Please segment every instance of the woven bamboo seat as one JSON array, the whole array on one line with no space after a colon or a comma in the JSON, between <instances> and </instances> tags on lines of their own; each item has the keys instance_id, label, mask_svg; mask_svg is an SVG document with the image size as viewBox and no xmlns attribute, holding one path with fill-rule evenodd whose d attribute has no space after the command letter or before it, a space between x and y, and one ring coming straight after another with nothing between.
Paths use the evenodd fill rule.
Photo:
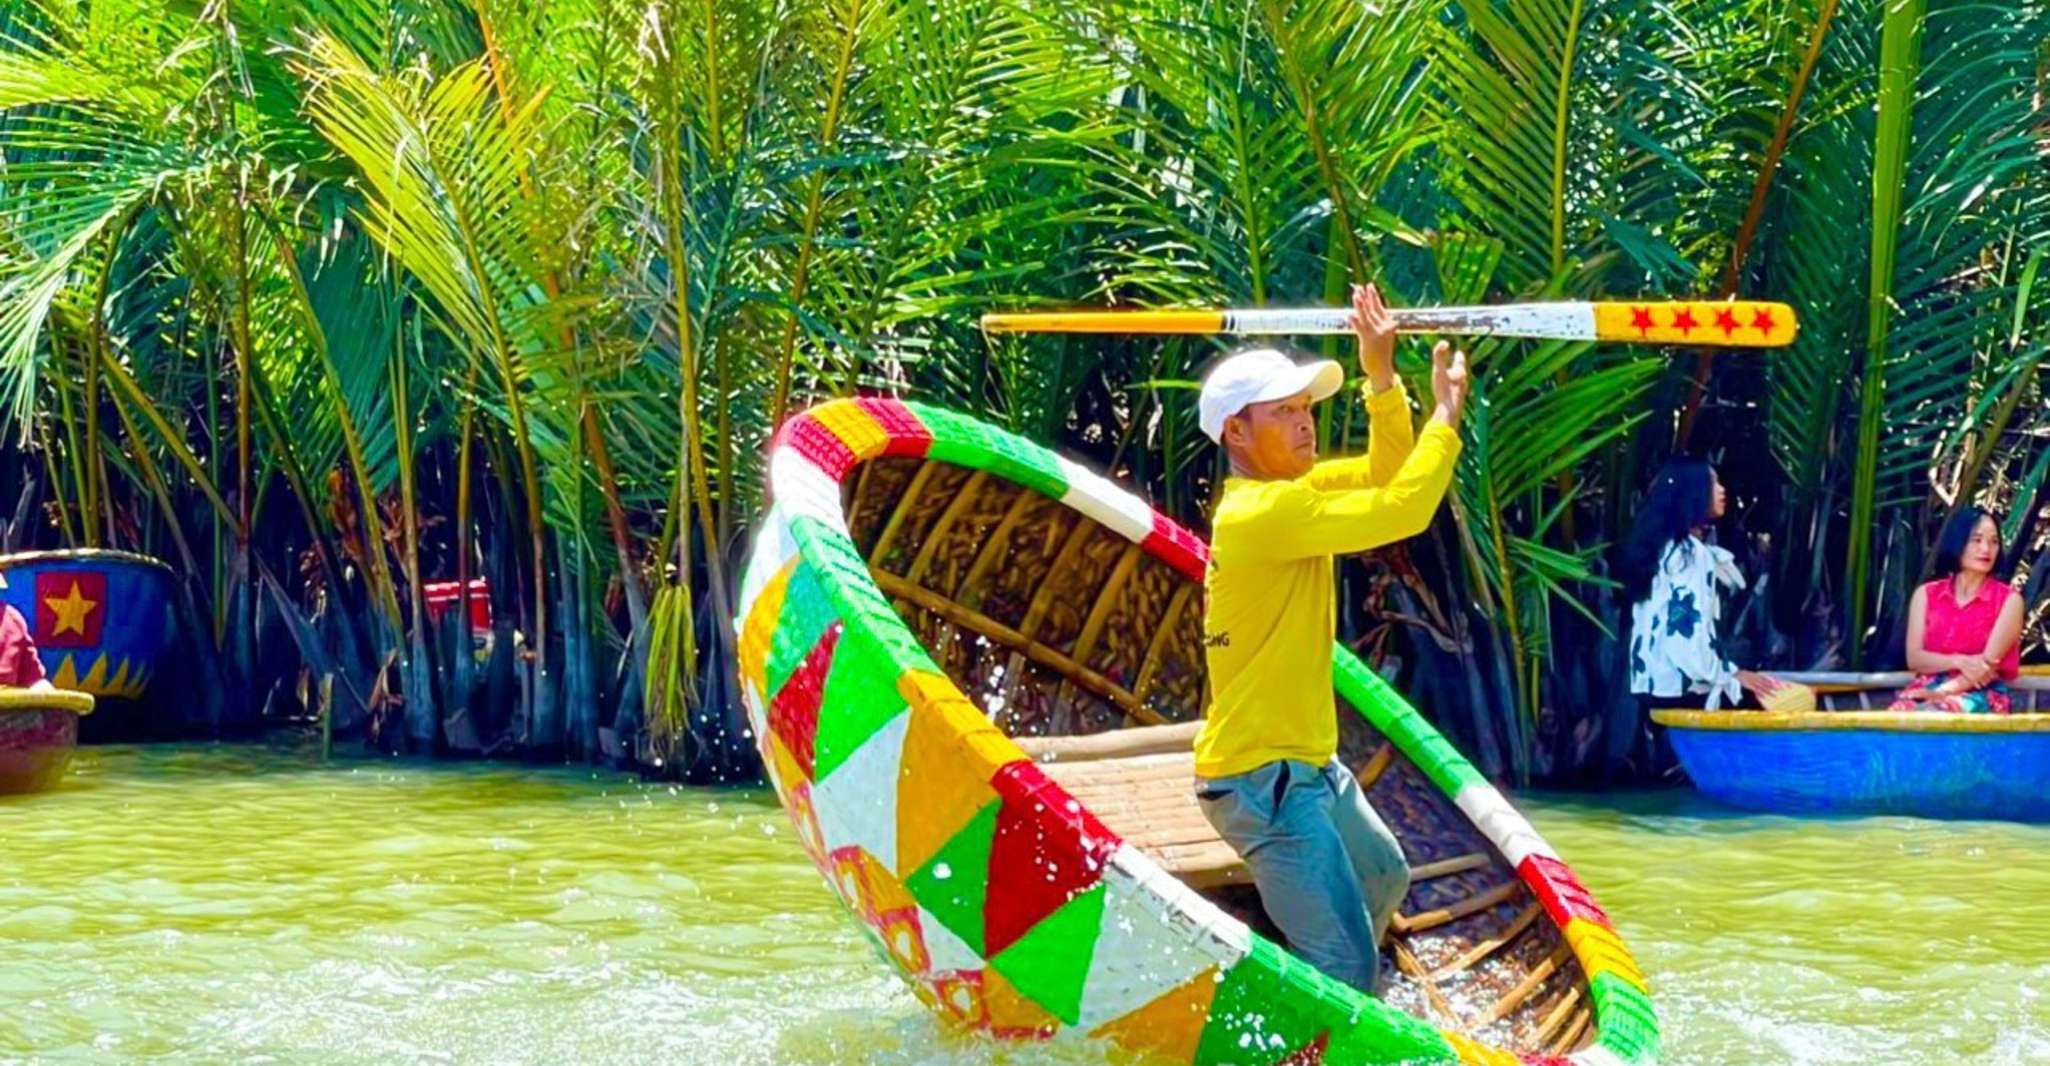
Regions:
<instances>
[{"instance_id":1,"label":"woven bamboo seat","mask_svg":"<svg viewBox=\"0 0 2050 1066\"><path fill-rule=\"evenodd\" d=\"M1219 837L1195 801L1192 742L1199 723L1190 722L1071 737L1020 738L1019 743L1051 779L1059 783L1101 819L1106 826L1189 885L1200 890L1251 881L1246 865L1233 848Z\"/></svg>"}]
</instances>

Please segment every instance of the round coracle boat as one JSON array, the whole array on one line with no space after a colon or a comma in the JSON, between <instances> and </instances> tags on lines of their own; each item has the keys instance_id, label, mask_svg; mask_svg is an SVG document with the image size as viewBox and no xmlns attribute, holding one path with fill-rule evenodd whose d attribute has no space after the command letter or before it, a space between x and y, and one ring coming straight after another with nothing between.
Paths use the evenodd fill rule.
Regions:
<instances>
[{"instance_id":1,"label":"round coracle boat","mask_svg":"<svg viewBox=\"0 0 2050 1066\"><path fill-rule=\"evenodd\" d=\"M1936 818L2050 821L2050 712L2050 673L2034 667L2010 685L2013 714L1965 715L1924 710L1886 711L1899 691L1913 681L1910 674L1777 674L1808 685L1818 693L1818 709L1811 712L1656 710L1651 717L1668 728L1680 763L1704 795L1738 808L1787 813L1897 814Z\"/></svg>"},{"instance_id":2,"label":"round coracle boat","mask_svg":"<svg viewBox=\"0 0 2050 1066\"><path fill-rule=\"evenodd\" d=\"M46 791L60 780L76 747L79 718L93 711L94 699L88 694L49 689L41 691L0 686L0 795Z\"/></svg>"},{"instance_id":3,"label":"round coracle boat","mask_svg":"<svg viewBox=\"0 0 2050 1066\"><path fill-rule=\"evenodd\" d=\"M1340 646L1333 680L1345 718L1340 753L1402 843L1414 873L1383 950L1387 985L1376 999L1326 977L1276 944L1240 858L1206 823L1194 801L1192 737L1206 700L1201 618L1205 544L1108 480L1025 440L942 409L886 399L832 401L787 422L768 456L769 503L743 579L737 614L742 687L768 774L811 860L915 995L952 1024L1007 1039L1079 1034L1178 1062L1645 1062L1656 1059L1659 1035L1644 979L1600 906L1522 816L1394 690Z\"/></svg>"},{"instance_id":4,"label":"round coracle boat","mask_svg":"<svg viewBox=\"0 0 2050 1066\"><path fill-rule=\"evenodd\" d=\"M98 696L140 700L163 663L174 634L172 608L173 572L161 561L139 554L103 548L26 552L0 556L0 575L5 575L0 599L22 611L48 677L56 687Z\"/></svg>"}]
</instances>

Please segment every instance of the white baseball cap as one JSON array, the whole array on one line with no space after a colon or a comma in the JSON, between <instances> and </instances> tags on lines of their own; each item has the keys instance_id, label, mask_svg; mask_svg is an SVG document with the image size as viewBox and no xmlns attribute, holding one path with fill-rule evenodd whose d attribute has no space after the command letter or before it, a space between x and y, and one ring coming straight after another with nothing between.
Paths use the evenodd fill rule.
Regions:
<instances>
[{"instance_id":1,"label":"white baseball cap","mask_svg":"<svg viewBox=\"0 0 2050 1066\"><path fill-rule=\"evenodd\" d=\"M1279 400L1307 391L1312 402L1324 400L1339 391L1343 383L1343 370L1336 361L1321 360L1300 364L1273 348L1256 348L1233 354L1218 364L1204 377L1199 394L1199 424L1204 433L1220 445L1226 420L1242 411L1250 404Z\"/></svg>"}]
</instances>

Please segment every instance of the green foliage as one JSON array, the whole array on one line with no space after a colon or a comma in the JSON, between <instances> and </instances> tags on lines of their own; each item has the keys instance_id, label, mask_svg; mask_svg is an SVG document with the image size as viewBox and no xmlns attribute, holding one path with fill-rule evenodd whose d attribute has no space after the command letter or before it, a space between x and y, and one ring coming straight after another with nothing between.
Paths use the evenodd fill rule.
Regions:
<instances>
[{"instance_id":1,"label":"green foliage","mask_svg":"<svg viewBox=\"0 0 2050 1066\"><path fill-rule=\"evenodd\" d=\"M2050 334L2050 200L2041 1L1484 0L1366 5L1350 0L482 0L293 0L231 5L39 1L0 15L0 415L52 508L42 539L178 550L241 689L266 690L251 583L263 574L305 661L340 674L371 731L401 690L450 694L408 707L408 745L592 752L599 732L693 774L746 773L729 615L734 560L761 499L759 452L781 416L822 396L885 390L984 417L1097 465L1199 527L1219 470L1187 389L1223 346L1212 340L981 336L974 317L998 306L1336 304L1352 279L1375 276L1398 304L1740 293L1795 303L1803 329L1790 350L1710 359L1584 344L1471 341L1475 390L1449 516L1433 535L1349 578L1344 606L1491 774L1566 776L1594 768L1590 730L1622 730L1585 665L1617 658L1605 552L1627 524L1644 471L1693 427L1691 393L1757 542L1775 541L1761 658L1803 667L1881 654L1937 522L1965 500L2012 504L2008 528L2040 570L2050 441L2043 375ZM419 584L459 573L489 576L501 631L489 662L421 637ZM1330 448L1356 448L1363 414L1349 392L1324 414ZM1427 391L1420 346L1399 360L1413 396Z\"/></svg>"}]
</instances>

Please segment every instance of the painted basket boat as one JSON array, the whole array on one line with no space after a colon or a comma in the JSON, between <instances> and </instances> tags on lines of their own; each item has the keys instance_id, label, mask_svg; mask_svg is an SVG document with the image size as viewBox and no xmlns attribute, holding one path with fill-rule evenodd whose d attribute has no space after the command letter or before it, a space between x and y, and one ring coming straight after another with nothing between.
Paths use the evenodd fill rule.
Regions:
<instances>
[{"instance_id":1,"label":"painted basket boat","mask_svg":"<svg viewBox=\"0 0 2050 1066\"><path fill-rule=\"evenodd\" d=\"M1205 698L1200 609L1206 545L1109 481L1034 444L940 408L876 399L829 402L787 422L767 456L770 499L743 578L737 620L744 695L769 775L811 860L916 996L954 1025L1009 1039L1076 1033L1177 1062L1653 1062L1660 1038L1644 978L1599 905L1519 813L1403 699L1341 646L1333 681L1347 714L1342 752L1402 841L1416 872L1388 945L1393 981L1378 1000L1328 979L1263 935L1264 917L1237 857L1203 822L1193 800L1190 738Z\"/></svg>"},{"instance_id":2,"label":"painted basket boat","mask_svg":"<svg viewBox=\"0 0 2050 1066\"><path fill-rule=\"evenodd\" d=\"M1742 711L1659 710L1652 719L1666 726L1683 767L1704 795L1738 808L1787 813L1898 814L1937 818L2050 821L2050 714L2032 713L2050 710L2050 676L2025 676L2011 686L2015 713L2006 716L1884 711L1912 675L1781 674L1817 687L1819 708L1816 712L1788 714Z\"/></svg>"},{"instance_id":3,"label":"painted basket boat","mask_svg":"<svg viewBox=\"0 0 2050 1066\"><path fill-rule=\"evenodd\" d=\"M19 553L0 556L0 573L6 580L0 599L20 610L28 623L48 678L59 688L105 697L141 700L162 664L173 638L173 572L164 563L144 555L102 548Z\"/></svg>"},{"instance_id":4,"label":"painted basket boat","mask_svg":"<svg viewBox=\"0 0 2050 1066\"><path fill-rule=\"evenodd\" d=\"M14 794L44 791L54 786L61 778L77 744L79 718L93 711L94 699L88 694L56 690L34 691L17 688L0 688L0 794Z\"/></svg>"}]
</instances>

